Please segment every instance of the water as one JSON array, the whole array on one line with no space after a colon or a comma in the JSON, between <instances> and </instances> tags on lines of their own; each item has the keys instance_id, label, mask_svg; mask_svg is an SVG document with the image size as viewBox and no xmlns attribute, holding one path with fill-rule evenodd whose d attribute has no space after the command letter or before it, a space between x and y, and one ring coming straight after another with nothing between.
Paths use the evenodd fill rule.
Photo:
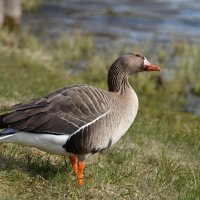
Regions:
<instances>
[{"instance_id":1,"label":"water","mask_svg":"<svg viewBox=\"0 0 200 200\"><path fill-rule=\"evenodd\" d=\"M129 43L134 42L138 42L148 40L155 37L157 41L167 42L173 35L182 38L186 38L192 41L200 42L200 0L194 0L144 0L139 1L129 0L103 0L99 1L87 0L46 0L42 7L31 13L26 13L24 16L24 23L30 27L35 33L43 32L47 33L50 37L56 37L64 32L80 32L92 34L99 43L106 42L120 41Z\"/></svg>"}]
</instances>

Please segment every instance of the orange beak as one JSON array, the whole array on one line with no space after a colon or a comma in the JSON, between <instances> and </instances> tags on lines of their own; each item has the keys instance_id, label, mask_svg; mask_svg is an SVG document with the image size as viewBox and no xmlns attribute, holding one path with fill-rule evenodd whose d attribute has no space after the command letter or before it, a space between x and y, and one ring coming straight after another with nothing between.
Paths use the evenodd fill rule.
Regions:
<instances>
[{"instance_id":1,"label":"orange beak","mask_svg":"<svg viewBox=\"0 0 200 200\"><path fill-rule=\"evenodd\" d=\"M160 67L157 66L152 64L145 58L144 61L144 71L160 71Z\"/></svg>"}]
</instances>

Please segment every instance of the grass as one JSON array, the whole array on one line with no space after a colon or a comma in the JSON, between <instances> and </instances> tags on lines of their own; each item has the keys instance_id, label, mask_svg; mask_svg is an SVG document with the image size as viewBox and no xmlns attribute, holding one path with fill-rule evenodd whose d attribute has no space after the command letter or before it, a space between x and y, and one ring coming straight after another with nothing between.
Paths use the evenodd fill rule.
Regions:
<instances>
[{"instance_id":1,"label":"grass","mask_svg":"<svg viewBox=\"0 0 200 200\"><path fill-rule=\"evenodd\" d=\"M44 1L45 0L21 0L21 3L23 11L29 12L30 11L36 10L37 8L41 6Z\"/></svg>"},{"instance_id":2,"label":"grass","mask_svg":"<svg viewBox=\"0 0 200 200\"><path fill-rule=\"evenodd\" d=\"M162 85L158 84L159 77L157 73L141 73L130 79L131 83L139 96L140 106L138 115L133 125L122 139L115 145L109 149L89 157L85 171L85 186L81 188L75 187L75 178L67 158L48 154L38 150L11 144L0 144L0 195L2 200L11 199L112 199L169 199L192 200L200 199L200 128L199 117L189 113L182 113L186 86L191 85L198 89L198 83L200 46L188 42L173 40L167 45L157 45L152 52L152 48L155 44L151 42L147 45L133 45L128 47L122 46L112 49L112 47L108 48L107 52L97 51L90 36L77 35L73 36L68 35L51 42L40 43L28 33L18 35L1 31L0 36L0 112L4 112L13 104L44 95L57 88L72 84L83 83L94 85L98 87L107 88L106 81L107 69L120 52L140 51L151 61L162 67ZM172 76L166 76L170 71L173 66Z\"/></svg>"}]
</instances>

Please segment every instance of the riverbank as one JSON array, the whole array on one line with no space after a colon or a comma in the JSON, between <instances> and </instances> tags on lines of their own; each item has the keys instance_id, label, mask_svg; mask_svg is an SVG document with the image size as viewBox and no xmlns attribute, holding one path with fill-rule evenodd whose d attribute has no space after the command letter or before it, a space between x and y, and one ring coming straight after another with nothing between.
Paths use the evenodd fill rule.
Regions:
<instances>
[{"instance_id":1,"label":"riverbank","mask_svg":"<svg viewBox=\"0 0 200 200\"><path fill-rule=\"evenodd\" d=\"M24 33L20 35L3 31L0 35L0 110L2 114L12 105L33 98L42 96L53 90L70 84L83 83L107 89L106 78L108 68L113 61L120 53L137 51L141 52L153 63L157 64L163 70L159 73L142 73L131 78L130 82L139 96L140 106L138 115L135 122L124 137L113 147L103 152L90 157L84 173L86 184L83 188L76 188L73 173L68 161L58 156L47 154L35 149L8 144L0 144L0 193L1 199L104 199L187 199L198 199L200 195L200 137L199 132L200 128L199 117L190 113L181 112L185 101L186 86L191 85L198 92L196 85L198 83L200 46L186 42L180 42L176 40L172 40L167 44L142 43L129 46L108 47L106 52L97 50L94 45L92 36L84 35L65 35L53 41L39 42L31 33Z\"/></svg>"}]
</instances>

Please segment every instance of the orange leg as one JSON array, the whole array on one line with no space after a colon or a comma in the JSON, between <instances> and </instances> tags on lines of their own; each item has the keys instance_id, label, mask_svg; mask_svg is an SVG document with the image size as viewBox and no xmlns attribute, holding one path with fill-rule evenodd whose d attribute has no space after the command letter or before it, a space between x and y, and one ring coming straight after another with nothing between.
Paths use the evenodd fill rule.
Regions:
<instances>
[{"instance_id":1,"label":"orange leg","mask_svg":"<svg viewBox=\"0 0 200 200\"><path fill-rule=\"evenodd\" d=\"M77 173L78 168L76 160L76 155L73 155L69 156L69 159L75 173Z\"/></svg>"},{"instance_id":2,"label":"orange leg","mask_svg":"<svg viewBox=\"0 0 200 200\"><path fill-rule=\"evenodd\" d=\"M83 186L84 182L83 181L83 173L85 166L85 162L83 161L79 161L78 164L78 169L77 178L77 182L78 186Z\"/></svg>"}]
</instances>

